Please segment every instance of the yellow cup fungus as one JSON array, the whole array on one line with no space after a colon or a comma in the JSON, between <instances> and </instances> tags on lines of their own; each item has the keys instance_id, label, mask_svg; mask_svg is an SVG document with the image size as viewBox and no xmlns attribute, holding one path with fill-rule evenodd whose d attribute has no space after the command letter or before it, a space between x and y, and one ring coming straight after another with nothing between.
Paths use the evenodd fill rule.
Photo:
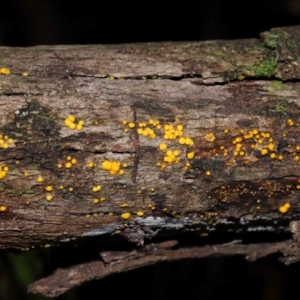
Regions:
<instances>
[{"instance_id":1,"label":"yellow cup fungus","mask_svg":"<svg viewBox=\"0 0 300 300\"><path fill-rule=\"evenodd\" d=\"M139 211L135 214L138 214L136 215L140 217L144 216L144 212L143 211Z\"/></svg>"},{"instance_id":2,"label":"yellow cup fungus","mask_svg":"<svg viewBox=\"0 0 300 300\"><path fill-rule=\"evenodd\" d=\"M195 153L192 151L193 152L188 152L187 154L187 158L190 160L194 158Z\"/></svg>"},{"instance_id":3,"label":"yellow cup fungus","mask_svg":"<svg viewBox=\"0 0 300 300\"><path fill-rule=\"evenodd\" d=\"M279 211L284 214L285 213L287 213L291 205L289 204L291 203L286 203L284 204L279 207Z\"/></svg>"},{"instance_id":4,"label":"yellow cup fungus","mask_svg":"<svg viewBox=\"0 0 300 300\"><path fill-rule=\"evenodd\" d=\"M262 156L263 155L266 155L268 152L269 151L265 148L264 147L261 151Z\"/></svg>"},{"instance_id":5,"label":"yellow cup fungus","mask_svg":"<svg viewBox=\"0 0 300 300\"><path fill-rule=\"evenodd\" d=\"M0 74L7 75L9 75L11 73L10 69L6 68L0 68Z\"/></svg>"},{"instance_id":6,"label":"yellow cup fungus","mask_svg":"<svg viewBox=\"0 0 300 300\"><path fill-rule=\"evenodd\" d=\"M92 168L96 166L97 165L93 162L89 162L88 165L89 168Z\"/></svg>"},{"instance_id":7,"label":"yellow cup fungus","mask_svg":"<svg viewBox=\"0 0 300 300\"><path fill-rule=\"evenodd\" d=\"M66 162L65 164L65 168L70 169L72 167L72 163L70 162Z\"/></svg>"},{"instance_id":8,"label":"yellow cup fungus","mask_svg":"<svg viewBox=\"0 0 300 300\"><path fill-rule=\"evenodd\" d=\"M40 174L37 179L37 182L41 183L42 182L45 180L43 178Z\"/></svg>"},{"instance_id":9,"label":"yellow cup fungus","mask_svg":"<svg viewBox=\"0 0 300 300\"><path fill-rule=\"evenodd\" d=\"M163 143L162 143L159 145L159 149L162 150L162 151L167 149L167 144Z\"/></svg>"},{"instance_id":10,"label":"yellow cup fungus","mask_svg":"<svg viewBox=\"0 0 300 300\"><path fill-rule=\"evenodd\" d=\"M46 186L45 189L46 191L51 192L53 191L53 187L50 185L48 186Z\"/></svg>"},{"instance_id":11,"label":"yellow cup fungus","mask_svg":"<svg viewBox=\"0 0 300 300\"><path fill-rule=\"evenodd\" d=\"M127 212L125 212L121 214L121 217L126 220L130 218L131 217L131 213Z\"/></svg>"},{"instance_id":12,"label":"yellow cup fungus","mask_svg":"<svg viewBox=\"0 0 300 300\"><path fill-rule=\"evenodd\" d=\"M47 201L51 201L53 197L52 195L47 195L46 198Z\"/></svg>"},{"instance_id":13,"label":"yellow cup fungus","mask_svg":"<svg viewBox=\"0 0 300 300\"><path fill-rule=\"evenodd\" d=\"M3 205L1 206L0 207L0 212L2 212L6 211L7 207Z\"/></svg>"}]
</instances>

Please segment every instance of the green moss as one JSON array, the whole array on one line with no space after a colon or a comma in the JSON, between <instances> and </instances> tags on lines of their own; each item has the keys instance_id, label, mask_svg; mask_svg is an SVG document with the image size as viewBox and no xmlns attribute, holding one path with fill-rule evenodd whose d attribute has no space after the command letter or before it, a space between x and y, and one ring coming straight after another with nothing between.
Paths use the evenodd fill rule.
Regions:
<instances>
[{"instance_id":1,"label":"green moss","mask_svg":"<svg viewBox=\"0 0 300 300\"><path fill-rule=\"evenodd\" d=\"M279 34L270 33L266 38L265 40L265 44L267 48L272 49L276 49L279 36Z\"/></svg>"},{"instance_id":2,"label":"green moss","mask_svg":"<svg viewBox=\"0 0 300 300\"><path fill-rule=\"evenodd\" d=\"M285 101L278 101L275 105L271 106L270 111L270 112L277 113L285 115L287 114L287 105Z\"/></svg>"},{"instance_id":3,"label":"green moss","mask_svg":"<svg viewBox=\"0 0 300 300\"><path fill-rule=\"evenodd\" d=\"M273 80L272 85L274 88L274 89L281 90L283 86L283 83L280 81L274 81Z\"/></svg>"},{"instance_id":4,"label":"green moss","mask_svg":"<svg viewBox=\"0 0 300 300\"><path fill-rule=\"evenodd\" d=\"M275 69L276 69L278 58L278 54L277 52L275 57L272 57L263 61L258 65L256 65L249 67L246 70L251 73L249 74L247 74L253 77L268 77L268 78L272 76Z\"/></svg>"}]
</instances>

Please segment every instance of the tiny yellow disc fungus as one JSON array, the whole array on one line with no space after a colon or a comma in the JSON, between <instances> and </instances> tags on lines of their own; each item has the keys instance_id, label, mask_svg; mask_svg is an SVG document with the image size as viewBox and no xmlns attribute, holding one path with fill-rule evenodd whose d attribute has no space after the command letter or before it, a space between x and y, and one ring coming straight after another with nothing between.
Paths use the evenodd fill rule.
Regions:
<instances>
[{"instance_id":1,"label":"tiny yellow disc fungus","mask_svg":"<svg viewBox=\"0 0 300 300\"><path fill-rule=\"evenodd\" d=\"M195 153L194 152L191 152L187 153L187 158L191 160L192 159L194 158Z\"/></svg>"},{"instance_id":2,"label":"tiny yellow disc fungus","mask_svg":"<svg viewBox=\"0 0 300 300\"><path fill-rule=\"evenodd\" d=\"M53 197L52 195L47 195L46 198L47 201L51 201Z\"/></svg>"},{"instance_id":3,"label":"tiny yellow disc fungus","mask_svg":"<svg viewBox=\"0 0 300 300\"><path fill-rule=\"evenodd\" d=\"M67 162L65 165L66 168L68 169L72 167L72 163L71 162Z\"/></svg>"},{"instance_id":4,"label":"tiny yellow disc fungus","mask_svg":"<svg viewBox=\"0 0 300 300\"><path fill-rule=\"evenodd\" d=\"M210 171L206 171L206 175L209 176L211 175L211 172Z\"/></svg>"},{"instance_id":5,"label":"tiny yellow disc fungus","mask_svg":"<svg viewBox=\"0 0 300 300\"><path fill-rule=\"evenodd\" d=\"M121 170L120 169L118 173L120 174L118 175L123 175L124 174L124 170L122 169Z\"/></svg>"},{"instance_id":6,"label":"tiny yellow disc fungus","mask_svg":"<svg viewBox=\"0 0 300 300\"><path fill-rule=\"evenodd\" d=\"M72 164L76 164L77 162L77 161L74 157L71 161Z\"/></svg>"},{"instance_id":7,"label":"tiny yellow disc fungus","mask_svg":"<svg viewBox=\"0 0 300 300\"><path fill-rule=\"evenodd\" d=\"M135 127L135 123L131 122L127 125L131 128L131 129Z\"/></svg>"},{"instance_id":8,"label":"tiny yellow disc fungus","mask_svg":"<svg viewBox=\"0 0 300 300\"><path fill-rule=\"evenodd\" d=\"M38 182L40 183L44 181L43 177L39 175L37 179L37 183Z\"/></svg>"},{"instance_id":9,"label":"tiny yellow disc fungus","mask_svg":"<svg viewBox=\"0 0 300 300\"><path fill-rule=\"evenodd\" d=\"M143 211L139 211L135 214L138 214L136 215L140 217L144 216L144 212Z\"/></svg>"},{"instance_id":10,"label":"tiny yellow disc fungus","mask_svg":"<svg viewBox=\"0 0 300 300\"><path fill-rule=\"evenodd\" d=\"M162 143L159 145L159 149L162 150L162 151L167 149L167 144L163 143Z\"/></svg>"},{"instance_id":11,"label":"tiny yellow disc fungus","mask_svg":"<svg viewBox=\"0 0 300 300\"><path fill-rule=\"evenodd\" d=\"M179 144L184 145L186 141L187 140L183 137L182 136L179 140Z\"/></svg>"},{"instance_id":12,"label":"tiny yellow disc fungus","mask_svg":"<svg viewBox=\"0 0 300 300\"><path fill-rule=\"evenodd\" d=\"M96 204L100 201L96 198L93 199L93 204Z\"/></svg>"},{"instance_id":13,"label":"tiny yellow disc fungus","mask_svg":"<svg viewBox=\"0 0 300 300\"><path fill-rule=\"evenodd\" d=\"M175 157L176 155L176 157L180 155L180 154L179 150L175 150L173 153Z\"/></svg>"},{"instance_id":14,"label":"tiny yellow disc fungus","mask_svg":"<svg viewBox=\"0 0 300 300\"><path fill-rule=\"evenodd\" d=\"M67 118L69 121L74 122L75 120L75 116L73 115L69 115Z\"/></svg>"},{"instance_id":15,"label":"tiny yellow disc fungus","mask_svg":"<svg viewBox=\"0 0 300 300\"><path fill-rule=\"evenodd\" d=\"M70 123L69 126L69 128L73 130L74 129L76 128L76 124L74 123Z\"/></svg>"},{"instance_id":16,"label":"tiny yellow disc fungus","mask_svg":"<svg viewBox=\"0 0 300 300\"><path fill-rule=\"evenodd\" d=\"M264 147L261 151L262 156L263 155L266 155L268 152L269 151L265 148Z\"/></svg>"},{"instance_id":17,"label":"tiny yellow disc fungus","mask_svg":"<svg viewBox=\"0 0 300 300\"><path fill-rule=\"evenodd\" d=\"M94 167L94 163L93 162L89 162L88 165L89 168L93 168Z\"/></svg>"},{"instance_id":18,"label":"tiny yellow disc fungus","mask_svg":"<svg viewBox=\"0 0 300 300\"><path fill-rule=\"evenodd\" d=\"M77 124L76 127L77 130L80 131L83 129L83 125L79 124Z\"/></svg>"},{"instance_id":19,"label":"tiny yellow disc fungus","mask_svg":"<svg viewBox=\"0 0 300 300\"><path fill-rule=\"evenodd\" d=\"M130 218L131 214L132 213L126 212L124 213L123 214L122 212L121 217L126 220Z\"/></svg>"},{"instance_id":20,"label":"tiny yellow disc fungus","mask_svg":"<svg viewBox=\"0 0 300 300\"><path fill-rule=\"evenodd\" d=\"M268 148L269 150L273 151L275 147L276 146L272 143L269 143Z\"/></svg>"},{"instance_id":21,"label":"tiny yellow disc fungus","mask_svg":"<svg viewBox=\"0 0 300 300\"><path fill-rule=\"evenodd\" d=\"M48 186L47 187L46 185L45 190L49 192L53 191L53 187L50 185Z\"/></svg>"},{"instance_id":22,"label":"tiny yellow disc fungus","mask_svg":"<svg viewBox=\"0 0 300 300\"><path fill-rule=\"evenodd\" d=\"M0 211L2 212L6 211L7 207L2 205L1 207L0 205Z\"/></svg>"},{"instance_id":23,"label":"tiny yellow disc fungus","mask_svg":"<svg viewBox=\"0 0 300 300\"><path fill-rule=\"evenodd\" d=\"M288 212L289 208L290 208L290 204L288 203L287 203L283 204L283 205L279 207L279 211L284 214L284 213Z\"/></svg>"}]
</instances>

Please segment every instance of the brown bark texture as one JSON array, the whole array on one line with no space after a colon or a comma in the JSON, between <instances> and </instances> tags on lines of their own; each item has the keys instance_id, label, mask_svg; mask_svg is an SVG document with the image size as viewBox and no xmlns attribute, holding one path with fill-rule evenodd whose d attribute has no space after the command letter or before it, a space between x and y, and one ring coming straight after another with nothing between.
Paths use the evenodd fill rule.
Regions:
<instances>
[{"instance_id":1,"label":"brown bark texture","mask_svg":"<svg viewBox=\"0 0 300 300\"><path fill-rule=\"evenodd\" d=\"M193 232L199 237L215 232L289 232L289 222L299 217L300 181L300 67L300 26L275 29L262 33L259 39L227 41L146 43L141 44L69 46L41 46L29 48L0 47L0 249L18 248L23 249L41 245L57 245L82 238L95 237L117 240L121 236L142 246L145 238L156 236L163 239L180 233Z\"/></svg>"}]
</instances>

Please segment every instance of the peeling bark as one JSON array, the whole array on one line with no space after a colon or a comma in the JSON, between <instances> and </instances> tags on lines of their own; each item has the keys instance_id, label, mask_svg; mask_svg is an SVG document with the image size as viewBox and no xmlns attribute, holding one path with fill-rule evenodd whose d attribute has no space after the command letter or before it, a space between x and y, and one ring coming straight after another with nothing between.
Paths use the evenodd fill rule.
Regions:
<instances>
[{"instance_id":1,"label":"peeling bark","mask_svg":"<svg viewBox=\"0 0 300 300\"><path fill-rule=\"evenodd\" d=\"M56 245L86 237L109 237L110 241L118 240L121 235L132 242L142 245L145 238L175 236L179 233L194 232L199 236L215 232L289 232L289 223L299 215L300 180L300 157L299 121L300 109L299 56L300 26L276 29L261 34L261 39L180 43L175 42L115 45L71 46L43 46L28 48L0 48L1 60L0 66L11 71L9 75L0 74L0 170L3 177L0 181L0 249L18 248L25 249L40 245ZM119 162L124 174L112 175L101 166L105 160ZM75 124L84 119L83 129L70 129L64 122L69 115L75 115ZM169 147L163 151L158 148L162 142ZM77 163L65 166L75 158ZM180 136L187 138L180 144ZM54 191L46 191L50 185ZM168 158L167 150L173 151Z\"/></svg>"}]
</instances>

